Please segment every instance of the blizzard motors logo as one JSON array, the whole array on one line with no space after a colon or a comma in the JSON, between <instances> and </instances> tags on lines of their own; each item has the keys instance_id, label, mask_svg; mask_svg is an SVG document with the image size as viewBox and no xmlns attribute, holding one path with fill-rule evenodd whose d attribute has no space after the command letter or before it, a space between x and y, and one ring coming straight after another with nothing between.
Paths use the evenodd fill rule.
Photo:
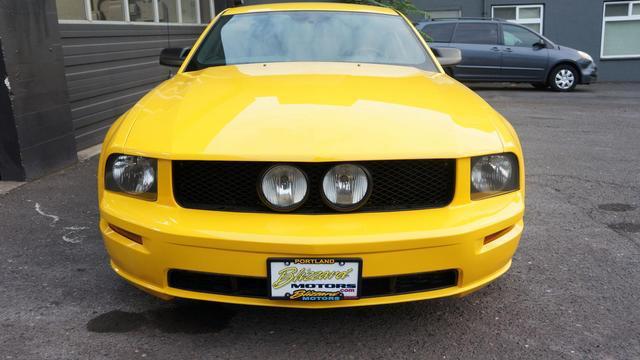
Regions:
<instances>
[{"instance_id":1,"label":"blizzard motors logo","mask_svg":"<svg viewBox=\"0 0 640 360\"><path fill-rule=\"evenodd\" d=\"M289 298L290 300L311 301L336 301L342 299L343 295L340 291L330 292L323 291L303 290L297 290L292 293Z\"/></svg>"},{"instance_id":2,"label":"blizzard motors logo","mask_svg":"<svg viewBox=\"0 0 640 360\"><path fill-rule=\"evenodd\" d=\"M273 289L278 289L288 285L298 285L295 283L306 282L313 282L321 280L327 281L328 280L343 280L348 278L353 269L351 268L340 271L332 270L334 271L314 271L307 268L285 267L278 272L278 279L272 283ZM310 285L316 285L312 287L329 287L326 285L345 285L343 284L307 284Z\"/></svg>"}]
</instances>

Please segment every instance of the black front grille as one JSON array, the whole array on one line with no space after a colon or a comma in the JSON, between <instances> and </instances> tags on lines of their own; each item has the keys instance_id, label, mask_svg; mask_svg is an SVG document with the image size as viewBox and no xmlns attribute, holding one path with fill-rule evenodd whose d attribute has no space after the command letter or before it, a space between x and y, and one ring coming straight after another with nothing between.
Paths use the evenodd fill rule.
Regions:
<instances>
[{"instance_id":1,"label":"black front grille","mask_svg":"<svg viewBox=\"0 0 640 360\"><path fill-rule=\"evenodd\" d=\"M168 283L170 287L190 291L244 297L268 298L268 279L261 277L246 277L205 273L183 270L171 269L168 275ZM450 287L457 285L458 275L457 270L444 270L438 271L404 275L362 278L361 297L373 297L397 295L415 292L428 291Z\"/></svg>"},{"instance_id":2,"label":"black front grille","mask_svg":"<svg viewBox=\"0 0 640 360\"><path fill-rule=\"evenodd\" d=\"M174 197L180 206L187 208L227 211L265 212L272 211L260 201L257 188L259 178L264 171L274 163L267 162L186 161L185 161L173 161L173 181ZM447 159L433 159L429 160L398 160L351 162L366 167L370 172L373 184L370 199L357 211L386 211L419 209L443 207L449 204L453 198L455 185L455 160ZM310 194L304 205L294 212L298 213L319 214L335 212L323 203L321 192L322 177L335 163L293 163L308 175Z\"/></svg>"}]
</instances>

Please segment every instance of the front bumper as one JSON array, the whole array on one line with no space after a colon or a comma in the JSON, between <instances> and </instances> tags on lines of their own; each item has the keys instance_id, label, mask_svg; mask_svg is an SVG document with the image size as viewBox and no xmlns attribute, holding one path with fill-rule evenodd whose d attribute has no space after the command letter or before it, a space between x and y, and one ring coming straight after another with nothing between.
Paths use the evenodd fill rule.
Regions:
<instances>
[{"instance_id":1,"label":"front bumper","mask_svg":"<svg viewBox=\"0 0 640 360\"><path fill-rule=\"evenodd\" d=\"M595 62L589 61L585 61L583 62L579 62L581 75L580 78L580 84L589 84L597 82L597 66Z\"/></svg>"},{"instance_id":2,"label":"front bumper","mask_svg":"<svg viewBox=\"0 0 640 360\"><path fill-rule=\"evenodd\" d=\"M105 191L100 201L100 228L115 271L130 282L148 292L164 298L177 297L252 305L311 308L322 308L384 304L466 294L487 284L508 270L523 229L524 191L511 193L478 201L455 198L452 204L444 208L412 211L323 215L267 214L220 212L188 209L141 200ZM458 270L457 284L436 290L331 302L300 302L196 292L169 287L168 272L172 269L263 278L267 276L267 259L275 257L322 257L362 258L364 278L371 277L420 273L450 269ZM136 243L113 231L110 224L142 236L144 245ZM485 245L485 237L502 231L498 238Z\"/></svg>"}]
</instances>

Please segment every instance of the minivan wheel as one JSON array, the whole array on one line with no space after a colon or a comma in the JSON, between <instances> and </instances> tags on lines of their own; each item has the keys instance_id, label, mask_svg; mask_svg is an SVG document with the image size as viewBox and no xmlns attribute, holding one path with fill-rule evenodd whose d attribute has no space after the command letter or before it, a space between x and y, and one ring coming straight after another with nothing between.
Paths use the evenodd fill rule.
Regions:
<instances>
[{"instance_id":1,"label":"minivan wheel","mask_svg":"<svg viewBox=\"0 0 640 360\"><path fill-rule=\"evenodd\" d=\"M555 68L552 71L549 78L549 83L552 89L556 91L562 92L566 92L571 91L576 87L578 79L578 75L574 67L567 65L560 65Z\"/></svg>"},{"instance_id":2,"label":"minivan wheel","mask_svg":"<svg viewBox=\"0 0 640 360\"><path fill-rule=\"evenodd\" d=\"M544 83L531 83L532 86L537 89L541 89L540 90L548 88L548 85Z\"/></svg>"}]
</instances>

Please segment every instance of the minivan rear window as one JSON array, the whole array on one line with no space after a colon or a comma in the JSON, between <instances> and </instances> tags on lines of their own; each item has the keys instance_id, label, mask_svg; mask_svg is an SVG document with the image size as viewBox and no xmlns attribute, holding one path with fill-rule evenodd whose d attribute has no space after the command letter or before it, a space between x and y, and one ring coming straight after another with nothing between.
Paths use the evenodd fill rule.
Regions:
<instances>
[{"instance_id":1,"label":"minivan rear window","mask_svg":"<svg viewBox=\"0 0 640 360\"><path fill-rule=\"evenodd\" d=\"M427 36L425 40L429 42L450 42L455 28L456 23L435 23L433 24L427 24L421 29Z\"/></svg>"},{"instance_id":2,"label":"minivan rear window","mask_svg":"<svg viewBox=\"0 0 640 360\"><path fill-rule=\"evenodd\" d=\"M494 45L498 44L498 26L494 23L468 23L462 22L458 24L453 41L454 43L477 44L483 44Z\"/></svg>"}]
</instances>

